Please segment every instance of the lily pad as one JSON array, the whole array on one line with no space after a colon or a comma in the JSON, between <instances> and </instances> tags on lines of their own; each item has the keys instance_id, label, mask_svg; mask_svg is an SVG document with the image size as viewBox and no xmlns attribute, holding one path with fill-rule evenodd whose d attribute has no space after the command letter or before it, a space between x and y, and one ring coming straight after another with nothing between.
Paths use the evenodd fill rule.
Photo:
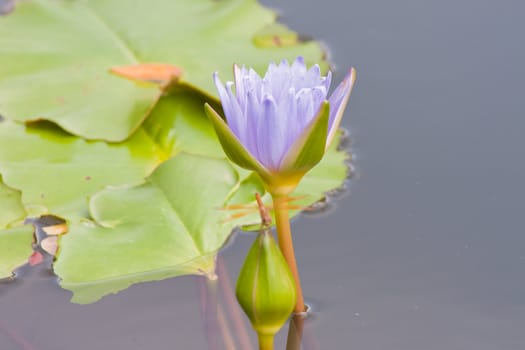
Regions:
<instances>
[{"instance_id":1,"label":"lily pad","mask_svg":"<svg viewBox=\"0 0 525 350\"><path fill-rule=\"evenodd\" d=\"M61 238L59 254L54 269L61 279L61 286L73 292L72 302L87 303L93 302L108 294L120 291L135 283L163 279L188 274L203 274L213 278L215 269L215 256L229 236L235 226L253 224L259 221L253 201L255 192L263 193L264 189L260 181L255 175L235 167L226 159L180 153L156 169L154 173L142 184L132 187L108 188L94 195L90 202L90 212L93 222L84 222L71 225L69 233ZM323 197L325 192L340 187L346 177L345 151L336 151L335 142L325 158L298 189L299 205L310 205ZM226 210L232 203L243 209L242 215L236 216L234 211Z\"/></svg>"},{"instance_id":2,"label":"lily pad","mask_svg":"<svg viewBox=\"0 0 525 350\"><path fill-rule=\"evenodd\" d=\"M33 237L33 228L30 224L6 229L0 229L0 279L9 277L12 275L12 271L18 267L25 264L33 251L32 245Z\"/></svg>"},{"instance_id":3,"label":"lily pad","mask_svg":"<svg viewBox=\"0 0 525 350\"><path fill-rule=\"evenodd\" d=\"M203 107L206 100L204 96L196 91L189 90L185 90L161 98L155 108L145 122L143 123L142 128L161 151L166 159L182 151L193 154L209 156L219 158L224 158L224 153L219 143L213 127L204 113Z\"/></svg>"},{"instance_id":4,"label":"lily pad","mask_svg":"<svg viewBox=\"0 0 525 350\"><path fill-rule=\"evenodd\" d=\"M27 121L43 119L53 121L69 132L90 139L102 139L110 141L122 141L139 128L158 98L160 91L150 85L138 84L110 73L110 69L125 70L125 66L142 67L146 64L170 64L182 70L182 77L176 77L177 83L190 85L210 96L216 95L210 74L217 70L227 74L234 62L250 65L262 73L270 60L292 59L298 55L304 56L309 63L320 62L326 68L321 48L316 42L302 42L283 26L274 26L276 14L260 5L254 0L224 0L220 1L168 0L141 1L137 0L71 0L27 0L19 3L11 15L0 18L0 114L15 121Z\"/></svg>"},{"instance_id":5,"label":"lily pad","mask_svg":"<svg viewBox=\"0 0 525 350\"><path fill-rule=\"evenodd\" d=\"M95 223L83 223L72 225L68 234L60 239L61 248L54 269L61 279L61 286L74 292L73 301L80 303L92 302L109 293L114 293L140 281L156 280L186 274L200 274L213 275L215 255L232 231L234 223L224 221L225 212L218 210L225 205L227 197L238 182L238 176L233 167L226 161L181 153L160 166L143 184L133 187L106 189L93 196L90 203L90 213Z\"/></svg>"},{"instance_id":6,"label":"lily pad","mask_svg":"<svg viewBox=\"0 0 525 350\"><path fill-rule=\"evenodd\" d=\"M26 126L8 121L0 122L0 170L7 184L22 191L22 202L32 216L51 214L73 221L88 216L87 197L108 185L119 185L140 183L162 162L181 151L220 158L224 156L213 129L203 112L204 95L187 89L162 98L148 119L132 137L124 142L108 144L101 141L87 141L66 133L51 123L32 123Z\"/></svg>"},{"instance_id":7,"label":"lily pad","mask_svg":"<svg viewBox=\"0 0 525 350\"><path fill-rule=\"evenodd\" d=\"M26 213L20 199L20 192L9 187L4 184L0 175L0 228L4 228L12 224L20 223L26 218Z\"/></svg>"},{"instance_id":8,"label":"lily pad","mask_svg":"<svg viewBox=\"0 0 525 350\"><path fill-rule=\"evenodd\" d=\"M143 181L161 161L161 155L155 145L144 131L136 133L128 142L121 144L109 144L99 141L87 141L65 133L51 123L26 126L3 120L0 124L0 171L3 175L4 182L11 187L22 190L22 203L31 216L38 216L44 214L52 214L71 219L87 216L87 196L111 184L135 184Z\"/></svg>"},{"instance_id":9,"label":"lily pad","mask_svg":"<svg viewBox=\"0 0 525 350\"><path fill-rule=\"evenodd\" d=\"M26 263L32 251L33 229L31 225L18 226L7 228L10 224L17 225L22 221L26 214L20 200L20 192L10 188L3 184L0 177L0 279L10 277L15 268Z\"/></svg>"}]
</instances>

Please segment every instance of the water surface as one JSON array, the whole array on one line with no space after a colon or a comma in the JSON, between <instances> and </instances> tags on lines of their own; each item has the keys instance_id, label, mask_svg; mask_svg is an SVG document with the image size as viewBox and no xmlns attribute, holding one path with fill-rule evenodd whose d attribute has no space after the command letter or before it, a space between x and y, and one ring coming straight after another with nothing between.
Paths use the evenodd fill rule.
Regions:
<instances>
[{"instance_id":1,"label":"water surface","mask_svg":"<svg viewBox=\"0 0 525 350\"><path fill-rule=\"evenodd\" d=\"M293 223L297 252L306 296L315 311L307 325L311 336L307 349L404 350L516 350L525 349L525 258L524 199L525 104L523 84L525 80L524 2L508 0L404 1L369 0L339 1L290 0L284 3L268 0L263 3L283 9L283 21L299 32L321 39L330 49L339 82L350 64L358 69L358 80L343 125L349 129L356 173L346 193L335 201L333 209L321 215L304 215ZM0 286L0 349L76 350L93 349L206 349L196 278L191 276L138 285L88 306L69 304L70 293L58 288L51 272L43 268L21 270L21 278L14 283ZM235 277L253 237L240 234L223 253L231 275ZM15 334L26 340L29 347L13 342ZM281 334L278 348L284 348Z\"/></svg>"}]
</instances>

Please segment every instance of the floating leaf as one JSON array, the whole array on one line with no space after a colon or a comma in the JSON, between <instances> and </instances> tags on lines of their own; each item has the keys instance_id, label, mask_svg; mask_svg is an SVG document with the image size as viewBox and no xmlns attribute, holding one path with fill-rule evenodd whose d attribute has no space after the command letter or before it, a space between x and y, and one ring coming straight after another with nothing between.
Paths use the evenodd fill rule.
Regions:
<instances>
[{"instance_id":1,"label":"floating leaf","mask_svg":"<svg viewBox=\"0 0 525 350\"><path fill-rule=\"evenodd\" d=\"M93 196L90 202L90 213L95 223L86 222L72 225L69 233L61 238L58 259L55 265L55 271L61 278L61 286L74 292L73 301L79 303L94 302L106 294L119 292L134 283L162 279L187 274L204 274L213 275L215 255L227 239L234 226L258 222L258 214L242 215L233 219L230 212L223 209L232 203L248 204L252 202L254 193L265 191L256 175L235 167L226 160L181 153L161 165L144 184L133 187L111 188L104 190ZM323 197L325 192L340 186L346 177L345 152L337 151L334 143L321 163L316 166L298 189L309 194L300 198L300 205L309 205Z\"/></svg>"},{"instance_id":2,"label":"floating leaf","mask_svg":"<svg viewBox=\"0 0 525 350\"><path fill-rule=\"evenodd\" d=\"M18 267L28 262L28 259L33 251L32 247L33 235L33 228L30 224L7 229L0 229L0 279L9 277L12 275L12 271Z\"/></svg>"},{"instance_id":3,"label":"floating leaf","mask_svg":"<svg viewBox=\"0 0 525 350\"><path fill-rule=\"evenodd\" d=\"M261 47L283 47L296 45L299 41L299 37L297 33L288 29L287 27L279 23L272 23L264 28L260 31L254 36L254 43Z\"/></svg>"},{"instance_id":4,"label":"floating leaf","mask_svg":"<svg viewBox=\"0 0 525 350\"><path fill-rule=\"evenodd\" d=\"M168 0L141 1L137 0L111 0L70 1L29 0L19 3L13 14L0 18L0 114L17 121L45 119L55 122L69 132L89 139L124 140L141 124L155 103L160 91L155 88L146 88L110 73L115 67L149 64L169 64L180 68L184 73L178 82L192 86L211 96L216 94L210 75L217 70L227 74L235 61L263 71L270 60L292 59L301 54L310 63L320 62L326 68L321 47L315 42L289 41L290 33L282 28L272 34L273 39L282 37L288 43L280 47L268 47L263 39L276 18L275 13L261 6L254 0L224 0L220 1Z\"/></svg>"},{"instance_id":5,"label":"floating leaf","mask_svg":"<svg viewBox=\"0 0 525 350\"><path fill-rule=\"evenodd\" d=\"M26 263L32 251L33 233L33 229L31 225L17 226L10 228L5 228L10 225L20 225L26 215L26 213L21 203L20 196L20 192L13 189L5 185L0 176L0 279L10 277L15 268Z\"/></svg>"},{"instance_id":6,"label":"floating leaf","mask_svg":"<svg viewBox=\"0 0 525 350\"><path fill-rule=\"evenodd\" d=\"M214 274L215 254L229 236L234 223L221 220L225 213L217 209L225 205L227 197L238 182L238 176L234 169L227 161L183 154L179 154L163 164L141 186L107 189L91 198L90 211L95 224L72 224L69 234L61 238L61 248L54 269L61 279L60 285L74 292L73 301L83 303L95 301L104 295L127 288L130 284L142 281L156 280L184 274Z\"/></svg>"},{"instance_id":7,"label":"floating leaf","mask_svg":"<svg viewBox=\"0 0 525 350\"><path fill-rule=\"evenodd\" d=\"M9 121L0 122L0 170L6 183L10 186L22 190L22 202L32 215L52 214L71 219L87 215L87 196L110 184L132 184L141 182L162 159L155 145L144 131L138 132L126 143L109 145L104 142L90 142L65 133L52 124L23 126Z\"/></svg>"},{"instance_id":8,"label":"floating leaf","mask_svg":"<svg viewBox=\"0 0 525 350\"><path fill-rule=\"evenodd\" d=\"M204 105L205 99L201 94L191 91L183 91L167 96L161 98L149 117L144 123L142 127L144 130L163 153L166 159L182 151L188 153L223 158L224 154L212 126L204 113Z\"/></svg>"},{"instance_id":9,"label":"floating leaf","mask_svg":"<svg viewBox=\"0 0 525 350\"><path fill-rule=\"evenodd\" d=\"M22 222L26 215L26 213L20 199L20 192L9 187L4 184L0 176L0 228L4 228L13 223Z\"/></svg>"},{"instance_id":10,"label":"floating leaf","mask_svg":"<svg viewBox=\"0 0 525 350\"><path fill-rule=\"evenodd\" d=\"M0 170L9 185L23 191L23 205L35 216L46 214L54 214L69 220L75 220L81 217L87 217L87 196L109 185L135 184L143 181L159 163L182 151L220 158L225 157L211 125L204 113L203 108L205 97L194 91L182 91L162 98L143 126L128 141L117 144L109 144L99 141L86 141L66 133L50 123L33 123L25 126L8 121L0 122ZM3 215L8 215L6 209L0 216L0 224ZM15 210L16 206L5 206Z\"/></svg>"}]
</instances>

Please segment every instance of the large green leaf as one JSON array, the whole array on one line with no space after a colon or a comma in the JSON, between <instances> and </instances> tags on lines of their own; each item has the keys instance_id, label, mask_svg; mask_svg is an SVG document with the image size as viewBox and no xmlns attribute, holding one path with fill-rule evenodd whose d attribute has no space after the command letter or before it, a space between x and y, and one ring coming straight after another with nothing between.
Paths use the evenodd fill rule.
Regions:
<instances>
[{"instance_id":1,"label":"large green leaf","mask_svg":"<svg viewBox=\"0 0 525 350\"><path fill-rule=\"evenodd\" d=\"M90 202L90 212L93 222L84 222L71 225L69 234L61 238L61 249L54 269L61 279L60 286L73 291L73 301L79 303L93 302L105 295L123 290L133 283L162 279L187 274L204 274L213 277L215 255L229 236L234 226L259 222L258 215L253 203L255 192L263 193L264 189L258 177L234 166L225 159L180 153L160 166L144 183L134 187L108 188L94 195ZM302 206L310 205L324 196L325 192L339 187L346 177L345 152L336 150L335 145L299 187L295 195L300 196L297 205ZM245 205L240 216L231 210L225 210L230 204Z\"/></svg>"},{"instance_id":2,"label":"large green leaf","mask_svg":"<svg viewBox=\"0 0 525 350\"><path fill-rule=\"evenodd\" d=\"M238 176L233 167L226 161L181 153L163 164L141 186L107 189L93 196L90 203L90 212L95 223L83 223L72 225L69 234L61 238L61 248L54 270L60 277L62 286L74 292L73 301L81 303L94 301L106 294L119 291L136 282L161 279L184 274L202 274L213 275L215 255L233 229L234 222L224 220L226 213L218 209L225 205L227 197L238 182Z\"/></svg>"},{"instance_id":3,"label":"large green leaf","mask_svg":"<svg viewBox=\"0 0 525 350\"><path fill-rule=\"evenodd\" d=\"M3 184L0 177L0 279L10 277L15 268L26 263L32 251L33 232L33 228L29 225L5 228L12 224L16 225L21 223L26 214L20 200L20 192L12 189Z\"/></svg>"},{"instance_id":4,"label":"large green leaf","mask_svg":"<svg viewBox=\"0 0 525 350\"><path fill-rule=\"evenodd\" d=\"M189 90L176 93L161 98L155 108L142 126L144 130L161 151L166 159L182 151L193 154L204 155L219 158L223 158L224 154L211 124L204 113L203 107L206 99L200 94L194 91Z\"/></svg>"},{"instance_id":5,"label":"large green leaf","mask_svg":"<svg viewBox=\"0 0 525 350\"><path fill-rule=\"evenodd\" d=\"M99 141L86 141L66 133L50 123L38 123L25 126L8 121L0 122L0 170L7 184L23 191L23 204L30 211L32 216L43 214L54 214L69 220L75 220L81 217L87 217L87 197L108 185L136 184L142 182L144 178L150 174L158 164L181 151L221 158L225 157L211 125L203 112L204 96L193 91L183 91L162 98L141 128L129 139L123 143L109 144Z\"/></svg>"},{"instance_id":6,"label":"large green leaf","mask_svg":"<svg viewBox=\"0 0 525 350\"><path fill-rule=\"evenodd\" d=\"M87 196L107 186L129 183L133 184L141 182L161 160L158 150L144 131L138 132L127 143L110 145L99 141L87 141L65 133L52 124L42 124L25 126L8 121L0 122L0 171L6 184L14 188L22 190L22 202L31 215L52 214L72 219L87 215Z\"/></svg>"},{"instance_id":7,"label":"large green leaf","mask_svg":"<svg viewBox=\"0 0 525 350\"><path fill-rule=\"evenodd\" d=\"M150 1L132 0L27 0L19 3L13 14L0 18L0 114L17 121L44 119L53 121L69 132L90 139L123 140L140 126L159 94L158 89L140 86L132 82L108 73L112 67L134 65L142 63L170 63L183 69L183 74L179 84L188 84L210 95L215 96L211 75L216 70L227 76L233 63L248 64L263 73L269 61L303 55L309 63L320 62L326 67L320 46L314 42L299 42L292 32L274 24L276 15L253 0L154 0Z\"/></svg>"}]
</instances>

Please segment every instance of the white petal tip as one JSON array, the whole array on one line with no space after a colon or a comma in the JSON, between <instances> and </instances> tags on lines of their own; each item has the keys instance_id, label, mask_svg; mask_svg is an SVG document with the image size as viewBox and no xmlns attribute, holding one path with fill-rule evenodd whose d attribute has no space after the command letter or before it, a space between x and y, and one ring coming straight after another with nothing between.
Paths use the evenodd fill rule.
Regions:
<instances>
[{"instance_id":1,"label":"white petal tip","mask_svg":"<svg viewBox=\"0 0 525 350\"><path fill-rule=\"evenodd\" d=\"M352 85L355 82L356 78L356 71L354 67L351 67L345 78L345 82L347 80L351 82Z\"/></svg>"}]
</instances>

